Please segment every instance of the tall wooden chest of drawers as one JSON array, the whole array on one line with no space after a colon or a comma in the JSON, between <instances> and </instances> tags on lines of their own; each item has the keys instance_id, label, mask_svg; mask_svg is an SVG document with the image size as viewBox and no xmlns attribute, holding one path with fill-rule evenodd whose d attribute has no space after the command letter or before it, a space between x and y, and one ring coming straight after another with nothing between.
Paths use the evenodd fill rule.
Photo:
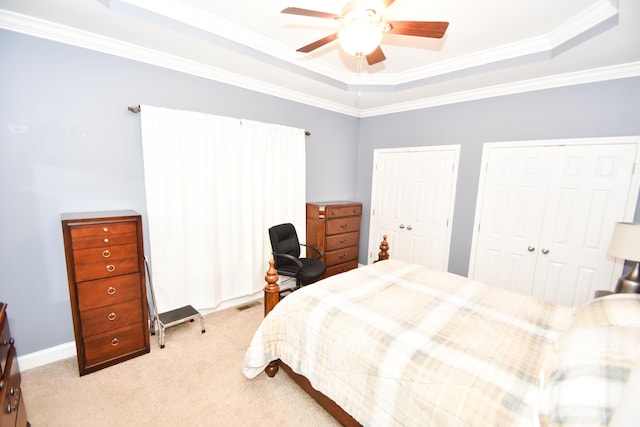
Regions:
<instances>
[{"instance_id":1,"label":"tall wooden chest of drawers","mask_svg":"<svg viewBox=\"0 0 640 427\"><path fill-rule=\"evenodd\" d=\"M6 313L6 304L0 302L0 410L0 427L24 427L30 425L27 420L26 410L22 394L21 383L21 377L18 365L15 343L10 331L8 319Z\"/></svg>"},{"instance_id":2,"label":"tall wooden chest of drawers","mask_svg":"<svg viewBox=\"0 0 640 427\"><path fill-rule=\"evenodd\" d=\"M328 267L323 277L327 277L356 268L358 264L359 238L360 232L360 220L362 212L362 204L358 202L346 201L338 201L334 202L318 202L306 204L306 243L316 246L324 252L323 260ZM307 256L313 256L311 250Z\"/></svg>"},{"instance_id":3,"label":"tall wooden chest of drawers","mask_svg":"<svg viewBox=\"0 0 640 427\"><path fill-rule=\"evenodd\" d=\"M69 292L80 376L141 355L150 351L147 303L141 216L133 211L109 211L99 212L62 214L62 225L67 268Z\"/></svg>"}]
</instances>

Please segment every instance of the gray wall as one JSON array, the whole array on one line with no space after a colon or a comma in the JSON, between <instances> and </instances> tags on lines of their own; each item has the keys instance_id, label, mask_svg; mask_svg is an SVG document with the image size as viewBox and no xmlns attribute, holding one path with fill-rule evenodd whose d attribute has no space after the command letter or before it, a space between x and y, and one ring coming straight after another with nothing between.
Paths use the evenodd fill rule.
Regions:
<instances>
[{"instance_id":1,"label":"gray wall","mask_svg":"<svg viewBox=\"0 0 640 427\"><path fill-rule=\"evenodd\" d=\"M373 149L383 148L460 144L461 150L449 264L449 271L464 275L468 274L473 226L483 143L490 142L550 139L640 135L640 78L627 79L520 94L363 119L360 123L357 196L363 203L364 214L362 224L364 232L361 238L360 262L366 262L366 250L368 239Z\"/></svg>"},{"instance_id":2,"label":"gray wall","mask_svg":"<svg viewBox=\"0 0 640 427\"><path fill-rule=\"evenodd\" d=\"M523 94L359 120L355 118L116 57L0 30L0 201L0 222L4 228L0 245L0 300L9 303L9 316L19 353L23 355L73 340L60 221L60 212L114 209L134 209L146 216L139 122L139 116L127 111L126 105L148 104L262 121L309 129L313 134L307 138L307 197L309 201L351 199L362 201L365 206L362 225L360 261L366 262L373 148L452 144L462 145L449 270L464 274L467 270L482 142L532 139L607 136L640 134L640 78ZM20 134L10 131L10 126L26 126L29 130ZM274 191L273 201L283 196Z\"/></svg>"},{"instance_id":3,"label":"gray wall","mask_svg":"<svg viewBox=\"0 0 640 427\"><path fill-rule=\"evenodd\" d=\"M145 104L217 114L309 129L313 134L306 139L307 167L307 195L310 200L354 199L356 195L356 164L358 119L351 117L132 61L61 44L0 30L0 188L2 236L0 240L0 300L8 304L8 314L16 340L18 353L22 355L72 341L73 334L60 220L61 212L121 209L135 209L146 218L146 212L139 116L128 111L127 105ZM10 131L8 126L25 126L29 129L20 135ZM282 196L275 187L270 197L276 204Z\"/></svg>"}]
</instances>

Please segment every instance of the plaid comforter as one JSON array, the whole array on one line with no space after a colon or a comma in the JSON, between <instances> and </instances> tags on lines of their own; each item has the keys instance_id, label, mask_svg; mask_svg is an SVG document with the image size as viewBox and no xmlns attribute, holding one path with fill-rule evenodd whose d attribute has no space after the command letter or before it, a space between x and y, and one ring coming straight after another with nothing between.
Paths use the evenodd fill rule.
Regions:
<instances>
[{"instance_id":1,"label":"plaid comforter","mask_svg":"<svg viewBox=\"0 0 640 427\"><path fill-rule=\"evenodd\" d=\"M337 275L297 291L283 299L264 320L247 350L243 366L243 373L250 378L259 374L270 361L280 358L295 371L307 377L313 386L332 399L365 426L528 426L537 424L540 372L544 360L552 350L554 338L569 325L572 310L484 284L456 275L394 260L388 260Z\"/></svg>"}]
</instances>

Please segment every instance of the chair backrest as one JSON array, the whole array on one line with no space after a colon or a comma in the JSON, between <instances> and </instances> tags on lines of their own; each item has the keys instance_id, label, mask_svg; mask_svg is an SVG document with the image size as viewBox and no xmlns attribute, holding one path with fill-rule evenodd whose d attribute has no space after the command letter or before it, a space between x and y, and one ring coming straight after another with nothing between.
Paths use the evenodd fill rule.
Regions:
<instances>
[{"instance_id":1,"label":"chair backrest","mask_svg":"<svg viewBox=\"0 0 640 427\"><path fill-rule=\"evenodd\" d=\"M269 234L273 253L281 253L288 254L297 258L300 258L300 243L294 226L290 223L285 223L274 226L269 229ZM294 265L296 264L292 261L282 257L274 257L274 264L276 269L280 269L289 265Z\"/></svg>"}]
</instances>

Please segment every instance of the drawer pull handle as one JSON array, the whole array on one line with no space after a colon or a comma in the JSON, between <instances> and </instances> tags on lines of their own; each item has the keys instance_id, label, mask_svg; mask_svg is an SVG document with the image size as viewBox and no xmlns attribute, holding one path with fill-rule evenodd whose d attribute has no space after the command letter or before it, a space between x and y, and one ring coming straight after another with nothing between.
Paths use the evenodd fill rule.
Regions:
<instances>
[{"instance_id":1,"label":"drawer pull handle","mask_svg":"<svg viewBox=\"0 0 640 427\"><path fill-rule=\"evenodd\" d=\"M108 228L107 227L103 227L103 231L106 232L108 232Z\"/></svg>"},{"instance_id":2,"label":"drawer pull handle","mask_svg":"<svg viewBox=\"0 0 640 427\"><path fill-rule=\"evenodd\" d=\"M106 237L103 241L105 242L103 243L109 243L109 239L107 238Z\"/></svg>"},{"instance_id":3,"label":"drawer pull handle","mask_svg":"<svg viewBox=\"0 0 640 427\"><path fill-rule=\"evenodd\" d=\"M108 320L113 321L116 319L116 314L112 312L108 314Z\"/></svg>"},{"instance_id":4,"label":"drawer pull handle","mask_svg":"<svg viewBox=\"0 0 640 427\"><path fill-rule=\"evenodd\" d=\"M115 265L111 264L106 266L106 270L109 272L114 272L116 269Z\"/></svg>"},{"instance_id":5,"label":"drawer pull handle","mask_svg":"<svg viewBox=\"0 0 640 427\"><path fill-rule=\"evenodd\" d=\"M347 243L348 240L344 239L346 240L341 240L340 243L342 244Z\"/></svg>"},{"instance_id":6,"label":"drawer pull handle","mask_svg":"<svg viewBox=\"0 0 640 427\"><path fill-rule=\"evenodd\" d=\"M108 258L112 255L111 254L109 250L105 250L102 252L102 256L106 258Z\"/></svg>"},{"instance_id":7,"label":"drawer pull handle","mask_svg":"<svg viewBox=\"0 0 640 427\"><path fill-rule=\"evenodd\" d=\"M343 229L349 228L348 227L348 225L347 224L343 224L339 227Z\"/></svg>"},{"instance_id":8,"label":"drawer pull handle","mask_svg":"<svg viewBox=\"0 0 640 427\"><path fill-rule=\"evenodd\" d=\"M342 259L346 257L346 254L343 254L338 257L341 259Z\"/></svg>"},{"instance_id":9,"label":"drawer pull handle","mask_svg":"<svg viewBox=\"0 0 640 427\"><path fill-rule=\"evenodd\" d=\"M111 342L111 345L115 347L116 346L120 343L119 342L118 338L113 338Z\"/></svg>"},{"instance_id":10,"label":"drawer pull handle","mask_svg":"<svg viewBox=\"0 0 640 427\"><path fill-rule=\"evenodd\" d=\"M112 295L116 293L116 288L110 286L107 290L107 293L110 295Z\"/></svg>"}]
</instances>

